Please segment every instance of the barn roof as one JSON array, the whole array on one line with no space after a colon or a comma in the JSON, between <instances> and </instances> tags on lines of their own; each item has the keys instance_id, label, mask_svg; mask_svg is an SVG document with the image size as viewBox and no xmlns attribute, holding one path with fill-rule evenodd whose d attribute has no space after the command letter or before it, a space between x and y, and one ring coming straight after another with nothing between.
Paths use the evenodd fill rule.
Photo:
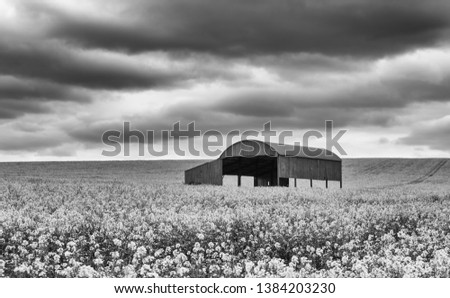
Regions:
<instances>
[{"instance_id":1,"label":"barn roof","mask_svg":"<svg viewBox=\"0 0 450 298\"><path fill-rule=\"evenodd\" d=\"M229 157L234 157L243 156L247 157L267 155L268 156L274 156L299 157L303 158L327 160L337 161L341 161L341 158L337 155L330 151L325 149L301 146L297 145L281 144L265 142L257 140L243 140L232 145L225 150L219 158L222 159ZM243 144L246 148L243 149Z\"/></svg>"}]
</instances>

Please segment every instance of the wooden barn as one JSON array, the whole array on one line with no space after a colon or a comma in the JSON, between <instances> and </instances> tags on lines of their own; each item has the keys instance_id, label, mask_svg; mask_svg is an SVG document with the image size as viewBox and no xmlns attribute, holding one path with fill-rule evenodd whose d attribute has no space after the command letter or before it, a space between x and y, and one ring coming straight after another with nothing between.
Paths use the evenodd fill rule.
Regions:
<instances>
[{"instance_id":1,"label":"wooden barn","mask_svg":"<svg viewBox=\"0 0 450 298\"><path fill-rule=\"evenodd\" d=\"M280 144L268 143L256 140L245 140L236 143L227 148L218 159L198 166L185 171L185 184L202 184L223 185L223 175L234 175L238 177L238 185L241 186L241 176L248 176L254 177L254 186L289 186L289 179L294 178L295 187L297 183L297 179L309 179L312 188L312 180L323 180L328 188L328 181L339 181L342 189L342 160L335 154L327 150L322 149Z\"/></svg>"},{"instance_id":2,"label":"wooden barn","mask_svg":"<svg viewBox=\"0 0 450 298\"><path fill-rule=\"evenodd\" d=\"M238 177L238 186L241 186L241 176L247 176L254 177L254 186L289 186L289 179L293 177L295 186L297 186L297 179L309 179L311 187L313 186L313 180L320 180L325 181L326 188L328 185L328 181L339 181L342 189L342 161L340 157L328 150L289 145L285 145L270 143L254 140L244 140L236 143L227 148L218 159L198 166L185 171L185 184L202 184L223 185L223 175L234 175Z\"/></svg>"}]
</instances>

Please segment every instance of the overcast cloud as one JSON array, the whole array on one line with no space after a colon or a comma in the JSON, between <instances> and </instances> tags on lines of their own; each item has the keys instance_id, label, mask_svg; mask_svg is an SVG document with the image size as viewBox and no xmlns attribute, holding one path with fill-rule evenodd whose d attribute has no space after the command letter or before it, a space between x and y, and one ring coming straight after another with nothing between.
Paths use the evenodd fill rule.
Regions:
<instances>
[{"instance_id":1,"label":"overcast cloud","mask_svg":"<svg viewBox=\"0 0 450 298\"><path fill-rule=\"evenodd\" d=\"M269 120L275 128L299 131L314 128L322 129L326 120L333 120L337 127L349 130L346 141L347 151L351 156L383 156L383 150L373 150L374 144L382 145L391 156L450 156L450 122L450 2L445 0L420 1L416 0L382 1L357 0L180 0L120 1L80 0L75 2L51 0L41 1L0 1L0 152L0 160L71 159L101 159L101 137L104 130L119 129L129 120L134 128L144 130L168 129L178 120L184 125L192 121L202 130L215 129L225 133L232 129L259 129Z\"/></svg>"}]
</instances>

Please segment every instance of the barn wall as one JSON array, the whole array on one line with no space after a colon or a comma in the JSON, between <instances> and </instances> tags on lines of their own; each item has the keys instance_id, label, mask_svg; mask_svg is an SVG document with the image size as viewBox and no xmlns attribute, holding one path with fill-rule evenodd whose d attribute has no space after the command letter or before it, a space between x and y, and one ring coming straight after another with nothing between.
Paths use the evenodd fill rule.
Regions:
<instances>
[{"instance_id":1,"label":"barn wall","mask_svg":"<svg viewBox=\"0 0 450 298\"><path fill-rule=\"evenodd\" d=\"M185 171L185 184L204 184L221 185L223 184L222 167L222 160L218 159L201 165L191 169Z\"/></svg>"},{"instance_id":2,"label":"barn wall","mask_svg":"<svg viewBox=\"0 0 450 298\"><path fill-rule=\"evenodd\" d=\"M288 157L278 156L278 165L279 177L284 178L312 179L317 180L329 180L340 181L342 176L342 166L341 162L328 160L311 159L294 157Z\"/></svg>"}]
</instances>

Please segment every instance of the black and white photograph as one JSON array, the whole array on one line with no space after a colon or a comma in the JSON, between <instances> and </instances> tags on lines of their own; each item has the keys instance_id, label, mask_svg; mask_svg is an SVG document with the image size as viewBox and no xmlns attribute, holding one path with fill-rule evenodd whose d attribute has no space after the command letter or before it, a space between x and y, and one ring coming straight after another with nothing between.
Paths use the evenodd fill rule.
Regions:
<instances>
[{"instance_id":1,"label":"black and white photograph","mask_svg":"<svg viewBox=\"0 0 450 298\"><path fill-rule=\"evenodd\" d=\"M429 280L450 278L450 0L76 0L0 0L0 288L31 291L26 285L109 281L112 286L102 286L105 298L125 294L221 294L227 296L309 294L353 296L349 286L361 282L409 281L404 291L430 287ZM50 297L51 285L35 290L35 297ZM373 286L368 292L384 291L384 286ZM72 286L80 297L83 286ZM357 296L368 297L360 288Z\"/></svg>"}]
</instances>

